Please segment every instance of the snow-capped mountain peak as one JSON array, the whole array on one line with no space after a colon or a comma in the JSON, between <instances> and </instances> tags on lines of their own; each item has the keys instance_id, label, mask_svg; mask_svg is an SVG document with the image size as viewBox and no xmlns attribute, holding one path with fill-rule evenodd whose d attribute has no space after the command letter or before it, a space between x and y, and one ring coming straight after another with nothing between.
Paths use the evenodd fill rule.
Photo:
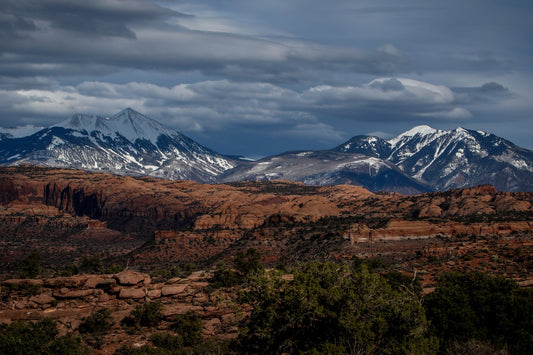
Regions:
<instances>
[{"instance_id":1,"label":"snow-capped mountain peak","mask_svg":"<svg viewBox=\"0 0 533 355\"><path fill-rule=\"evenodd\" d=\"M94 115L77 114L67 121L61 122L52 127L60 127L81 132L85 131L89 134L93 132L99 132L103 135L115 138L119 135L133 143L138 139L147 140L156 145L159 135L165 135L171 137L175 137L177 132L167 128L158 122L130 108L126 108L115 115L111 117L105 117Z\"/></svg>"},{"instance_id":2,"label":"snow-capped mountain peak","mask_svg":"<svg viewBox=\"0 0 533 355\"><path fill-rule=\"evenodd\" d=\"M420 125L414 127L407 131L402 133L396 137L389 140L388 141L392 147L396 147L402 142L410 140L414 138L418 138L424 140L430 140L440 135L447 132L446 131L438 130L431 127L427 125Z\"/></svg>"},{"instance_id":3,"label":"snow-capped mountain peak","mask_svg":"<svg viewBox=\"0 0 533 355\"><path fill-rule=\"evenodd\" d=\"M402 136L414 136L418 134L423 135L433 134L433 133L437 132L437 130L427 125L420 125L414 127L407 131L399 135Z\"/></svg>"},{"instance_id":4,"label":"snow-capped mountain peak","mask_svg":"<svg viewBox=\"0 0 533 355\"><path fill-rule=\"evenodd\" d=\"M161 135L176 136L176 132L165 127L158 122L130 108L126 108L107 120L108 125L112 127L123 136L132 142L138 139L145 139L150 141L155 144L157 142L157 138Z\"/></svg>"},{"instance_id":5,"label":"snow-capped mountain peak","mask_svg":"<svg viewBox=\"0 0 533 355\"><path fill-rule=\"evenodd\" d=\"M136 175L148 175L173 179L190 179L207 182L211 182L224 171L234 167L234 161L203 146L182 134L164 126L161 123L128 108L113 116L104 116L77 114L67 120L42 130L36 134L18 138L6 139L0 133L0 164L15 164L26 163L60 167L68 167Z\"/></svg>"},{"instance_id":6,"label":"snow-capped mountain peak","mask_svg":"<svg viewBox=\"0 0 533 355\"><path fill-rule=\"evenodd\" d=\"M376 137L362 136L357 136L332 150L342 152L363 154L383 159L395 165L409 176L422 183L430 183L436 190L455 188L459 188L481 184L491 184L502 190L519 191L530 191L533 187L532 181L533 165L533 152L518 147L502 138L486 132L466 129L462 127L447 131L432 128L426 125L414 127L392 139L385 141Z\"/></svg>"}]
</instances>

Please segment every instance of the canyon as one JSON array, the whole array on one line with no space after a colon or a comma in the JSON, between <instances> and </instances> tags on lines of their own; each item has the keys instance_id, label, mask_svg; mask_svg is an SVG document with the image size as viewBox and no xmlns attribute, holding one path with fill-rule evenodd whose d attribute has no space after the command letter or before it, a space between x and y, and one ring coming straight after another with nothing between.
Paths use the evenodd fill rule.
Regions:
<instances>
[{"instance_id":1,"label":"canyon","mask_svg":"<svg viewBox=\"0 0 533 355\"><path fill-rule=\"evenodd\" d=\"M308 261L363 261L382 270L394 271L420 280L423 294L433 293L440 274L447 271L464 272L478 271L513 279L524 288L533 287L533 193L499 191L488 185L415 195L403 195L391 192L374 193L355 185L311 186L289 181L241 182L221 184L206 184L190 181L123 176L74 170L23 165L0 168L0 257L2 296L0 303L0 324L18 320L34 321L46 316L56 321L60 333L78 332L79 326L96 310L104 307L110 310L115 325L99 339L105 346L96 353L111 354L122 346L150 344L146 333L129 333L124 323L135 308L147 302L161 302L163 321L155 331L168 331L176 315L195 310L201 319L201 331L204 339L234 339L237 335L239 322L250 314L251 308L238 302L238 288L216 288L213 283L220 265L231 265L238 253L253 248L261 254L260 262L268 268L284 269L284 265L294 265ZM118 265L118 270L101 273L60 276L73 264L79 265L90 256L98 256L107 265ZM42 258L43 270L37 279L19 279L20 261L31 253L38 253ZM187 275L161 278L161 271L193 264L197 271ZM292 274L284 274L284 279L290 282ZM84 338L91 345L91 338Z\"/></svg>"},{"instance_id":2,"label":"canyon","mask_svg":"<svg viewBox=\"0 0 533 355\"><path fill-rule=\"evenodd\" d=\"M172 181L147 177L134 177L32 166L0 167L0 240L1 265L4 270L13 269L22 257L33 250L42 254L44 264L54 269L69 262L79 261L83 256L94 255L143 268L192 262L205 267L213 267L218 261L231 259L238 251L254 247L262 253L264 264L273 265L313 259L381 258L390 262L415 265L431 255L442 255L443 251L460 259L467 254L494 247L487 257L497 254L507 255L505 251L520 248L527 258L531 258L533 222L533 193L502 192L489 185L416 195L403 195L395 193L373 193L361 187L351 185L311 186L289 181L243 182L220 184L205 184L182 180ZM520 266L506 267L499 258L497 269L515 270L514 278L524 272ZM484 268L490 269L492 262L488 261Z\"/></svg>"}]
</instances>

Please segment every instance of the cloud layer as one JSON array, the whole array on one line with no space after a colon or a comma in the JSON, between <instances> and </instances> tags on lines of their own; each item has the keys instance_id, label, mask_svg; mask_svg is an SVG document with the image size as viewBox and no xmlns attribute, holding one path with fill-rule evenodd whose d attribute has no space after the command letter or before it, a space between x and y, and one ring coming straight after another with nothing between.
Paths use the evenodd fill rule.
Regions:
<instances>
[{"instance_id":1,"label":"cloud layer","mask_svg":"<svg viewBox=\"0 0 533 355\"><path fill-rule=\"evenodd\" d=\"M285 149L326 147L357 134L379 131L384 135L398 133L416 124L429 123L441 129L459 125L490 130L526 146L533 131L533 124L529 122L531 107L532 51L527 49L532 30L528 16L533 6L523 0L513 3L453 0L446 2L410 0L399 3L395 1L284 1L199 1L102 0L75 2L67 0L5 0L0 12L0 126L55 123L77 112L111 114L129 105L223 152L253 155L271 154ZM510 121L522 128L514 132L509 125Z\"/></svg>"}]
</instances>

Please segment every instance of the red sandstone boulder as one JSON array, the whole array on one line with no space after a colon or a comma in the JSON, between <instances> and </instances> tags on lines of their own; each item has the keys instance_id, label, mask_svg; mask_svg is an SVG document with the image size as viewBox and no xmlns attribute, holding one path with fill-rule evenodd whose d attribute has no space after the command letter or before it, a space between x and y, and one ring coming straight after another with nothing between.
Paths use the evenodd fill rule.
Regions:
<instances>
[{"instance_id":1,"label":"red sandstone boulder","mask_svg":"<svg viewBox=\"0 0 533 355\"><path fill-rule=\"evenodd\" d=\"M44 280L44 284L46 287L57 288L67 287L68 288L81 288L87 281L89 277L88 275L73 275L75 276L63 277L58 277Z\"/></svg>"},{"instance_id":2,"label":"red sandstone boulder","mask_svg":"<svg viewBox=\"0 0 533 355\"><path fill-rule=\"evenodd\" d=\"M55 300L55 298L49 295L45 294L41 294L39 295L33 296L29 298L29 301L34 302L40 305L50 304L51 302Z\"/></svg>"},{"instance_id":3,"label":"red sandstone boulder","mask_svg":"<svg viewBox=\"0 0 533 355\"><path fill-rule=\"evenodd\" d=\"M81 289L71 290L67 288L61 288L60 290L53 293L53 297L60 299L67 299L82 298L87 296L98 295L103 293L103 291L101 290L87 289Z\"/></svg>"},{"instance_id":4,"label":"red sandstone boulder","mask_svg":"<svg viewBox=\"0 0 533 355\"><path fill-rule=\"evenodd\" d=\"M182 284L180 285L170 285L164 286L161 290L161 295L164 296L171 296L184 293L186 290L188 286L187 284Z\"/></svg>"},{"instance_id":5,"label":"red sandstone boulder","mask_svg":"<svg viewBox=\"0 0 533 355\"><path fill-rule=\"evenodd\" d=\"M131 286L136 285L142 282L145 286L150 284L151 280L149 275L133 271L128 270L115 274L114 277L120 285Z\"/></svg>"},{"instance_id":6,"label":"red sandstone boulder","mask_svg":"<svg viewBox=\"0 0 533 355\"><path fill-rule=\"evenodd\" d=\"M142 298L146 296L146 292L144 289L140 288L121 288L118 297L124 299L137 299Z\"/></svg>"}]
</instances>

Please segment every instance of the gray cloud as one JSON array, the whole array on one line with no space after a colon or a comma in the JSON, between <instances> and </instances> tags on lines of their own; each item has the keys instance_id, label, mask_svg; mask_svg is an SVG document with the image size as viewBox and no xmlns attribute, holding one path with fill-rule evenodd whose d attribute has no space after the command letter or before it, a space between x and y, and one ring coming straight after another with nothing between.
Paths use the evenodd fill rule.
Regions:
<instances>
[{"instance_id":1,"label":"gray cloud","mask_svg":"<svg viewBox=\"0 0 533 355\"><path fill-rule=\"evenodd\" d=\"M42 30L48 27L71 31L89 36L113 36L131 38L135 38L135 34L130 28L130 24L136 24L141 22L162 20L171 16L185 16L177 12L164 8L153 3L136 0L93 0L84 2L80 1L60 0L6 0L3 4L2 12L7 16L15 17L19 26L14 30L25 31L31 30L35 31L39 30L35 22L42 21L46 22L39 28Z\"/></svg>"},{"instance_id":2,"label":"gray cloud","mask_svg":"<svg viewBox=\"0 0 533 355\"><path fill-rule=\"evenodd\" d=\"M477 0L437 2L424 0L340 1L326 2L317 0L271 1L248 0L216 1L95 0L86 2L66 0L5 0L0 11L0 125L56 123L76 112L111 114L129 105L197 138L207 145L226 152L249 154L275 153L281 149L316 148L337 144L341 139L360 133L378 131L396 134L416 124L428 124L447 129L459 125L508 134L510 121L522 127L517 136L528 144L524 132L533 132L531 120L532 54L529 44L533 31L529 15L533 10L533 3L522 1L508 3Z\"/></svg>"},{"instance_id":3,"label":"gray cloud","mask_svg":"<svg viewBox=\"0 0 533 355\"><path fill-rule=\"evenodd\" d=\"M379 89L383 91L401 91L405 90L405 88L401 81L395 78L392 78L381 81L378 81L372 82L369 86L373 88Z\"/></svg>"},{"instance_id":4,"label":"gray cloud","mask_svg":"<svg viewBox=\"0 0 533 355\"><path fill-rule=\"evenodd\" d=\"M497 103L510 98L513 97L513 93L509 91L509 89L496 82L489 82L480 86L470 87L457 87L452 89L456 94L456 100L464 104L476 104Z\"/></svg>"},{"instance_id":5,"label":"gray cloud","mask_svg":"<svg viewBox=\"0 0 533 355\"><path fill-rule=\"evenodd\" d=\"M353 123L361 121L364 114L374 111L373 121L390 122L390 113L400 110L405 115L445 120L470 117L468 111L456 105L452 91L446 87L408 79L382 78L360 86L316 86L299 91L268 83L254 82L246 83L223 80L198 82L167 87L141 82L132 82L125 84L115 84L107 82L83 82L75 86L64 86L51 90L0 90L0 100L7 103L5 109L27 117L49 114L59 116L78 111L104 114L117 111L126 106L134 107L155 117L165 117L168 124L177 129L189 132L209 132L214 135L231 127L268 127L272 130L283 130L283 134L311 138L321 138L326 141L339 140L343 135L335 126L337 121L344 120Z\"/></svg>"}]
</instances>

